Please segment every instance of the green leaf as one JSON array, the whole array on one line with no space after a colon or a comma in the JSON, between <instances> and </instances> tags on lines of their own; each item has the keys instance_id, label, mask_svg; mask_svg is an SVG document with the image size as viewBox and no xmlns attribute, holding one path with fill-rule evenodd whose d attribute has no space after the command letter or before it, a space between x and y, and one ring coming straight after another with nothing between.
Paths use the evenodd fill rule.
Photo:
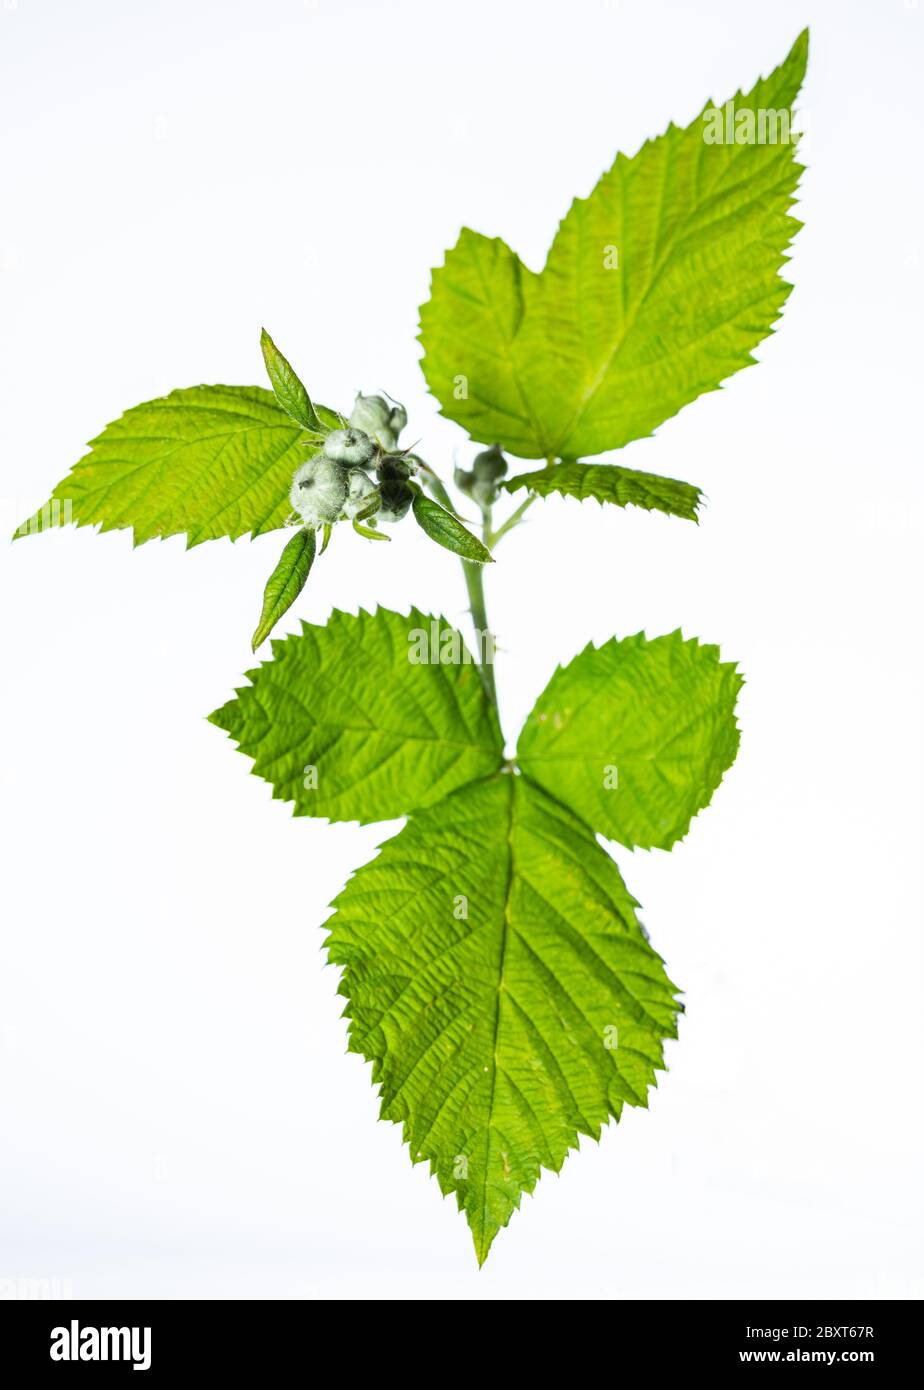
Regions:
<instances>
[{"instance_id":1,"label":"green leaf","mask_svg":"<svg viewBox=\"0 0 924 1390\"><path fill-rule=\"evenodd\" d=\"M303 384L288 361L278 349L266 329L261 329L261 347L267 371L278 402L289 415L308 432L321 437L326 433L324 425L317 413Z\"/></svg>"},{"instance_id":2,"label":"green leaf","mask_svg":"<svg viewBox=\"0 0 924 1390\"><path fill-rule=\"evenodd\" d=\"M686 834L693 817L707 804L736 756L739 738L734 709L742 681L734 663L721 663L717 647L684 640L679 631L649 641L643 633L619 641L614 638L598 649L588 645L567 667L558 669L527 720L519 739L517 757L521 770L573 810L596 831L627 846L668 849Z\"/></svg>"},{"instance_id":3,"label":"green leaf","mask_svg":"<svg viewBox=\"0 0 924 1390\"><path fill-rule=\"evenodd\" d=\"M544 445L520 381L514 346L524 313L524 283L539 282L501 238L489 238L463 227L455 248L446 254L444 266L432 272L431 299L420 308L420 340L425 350L421 364L428 386L442 406L442 414L464 426L474 440L502 443L509 452L524 458L545 456ZM552 361L547 347L542 358Z\"/></svg>"},{"instance_id":4,"label":"green leaf","mask_svg":"<svg viewBox=\"0 0 924 1390\"><path fill-rule=\"evenodd\" d=\"M313 528L301 528L287 543L277 565L266 584L260 621L252 639L252 650L256 651L298 596L306 583L316 552L316 536Z\"/></svg>"},{"instance_id":5,"label":"green leaf","mask_svg":"<svg viewBox=\"0 0 924 1390\"><path fill-rule=\"evenodd\" d=\"M294 802L294 814L366 822L392 818L432 804L466 782L495 771L503 759L503 743L494 710L488 705L478 672L458 634L443 618L430 618L413 609L408 617L386 610L352 616L337 611L325 626L302 625L302 634L273 642L274 659L247 673L251 685L238 690L237 697L210 716L211 721L227 731L254 763L253 772L273 784L273 797Z\"/></svg>"},{"instance_id":6,"label":"green leaf","mask_svg":"<svg viewBox=\"0 0 924 1390\"><path fill-rule=\"evenodd\" d=\"M630 158L620 154L588 198L576 200L559 228L542 274L533 274L503 242L466 230L433 277L431 298L421 311L424 374L445 415L463 425L475 440L499 443L521 458L596 455L647 435L686 404L754 361L751 350L770 332L791 287L778 275L798 222L788 214L802 168L796 161L796 142L708 144L711 104L685 130L673 126ZM735 113L789 112L804 77L808 45L807 31L800 35L783 64L746 94L733 97Z\"/></svg>"},{"instance_id":7,"label":"green leaf","mask_svg":"<svg viewBox=\"0 0 924 1390\"><path fill-rule=\"evenodd\" d=\"M648 510L656 510L697 522L702 495L699 488L681 481L607 464L586 464L575 461L519 475L499 483L501 487L511 492L524 487L543 497L556 493L584 500L588 498L621 506L633 505Z\"/></svg>"},{"instance_id":8,"label":"green leaf","mask_svg":"<svg viewBox=\"0 0 924 1390\"><path fill-rule=\"evenodd\" d=\"M261 534L282 527L291 513L289 491L293 473L312 448L311 442L277 403L272 393L260 387L199 386L180 390L129 410L91 442L91 450L54 489L51 501L18 529L21 535L71 521L79 525L99 524L102 531L133 527L135 545L154 538L186 533L189 547L211 539ZM333 412L317 407L330 420L341 418Z\"/></svg>"},{"instance_id":9,"label":"green leaf","mask_svg":"<svg viewBox=\"0 0 924 1390\"><path fill-rule=\"evenodd\" d=\"M373 1081L381 1086L381 1117L401 1123L413 1162L428 1161L445 1194L453 1191L470 1224L479 1263L545 1167L558 1172L580 1133L599 1139L602 1126L626 1104L644 1106L658 1069L663 1069L662 1039L675 1037L678 1005L660 959L648 944L618 869L584 824L522 777L499 775L465 788L409 822L350 882L336 901L328 944L330 960L345 967L340 989L349 1001L350 1047L373 1062Z\"/></svg>"},{"instance_id":10,"label":"green leaf","mask_svg":"<svg viewBox=\"0 0 924 1390\"><path fill-rule=\"evenodd\" d=\"M434 542L470 561L482 564L494 562L490 552L452 513L421 492L415 492L413 504L413 514L419 525Z\"/></svg>"}]
</instances>

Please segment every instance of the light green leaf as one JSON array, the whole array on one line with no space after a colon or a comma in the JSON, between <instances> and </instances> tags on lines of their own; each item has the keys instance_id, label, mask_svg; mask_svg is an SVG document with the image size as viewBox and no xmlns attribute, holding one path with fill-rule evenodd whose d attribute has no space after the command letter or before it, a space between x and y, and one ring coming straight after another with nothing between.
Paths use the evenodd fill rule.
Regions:
<instances>
[{"instance_id":1,"label":"light green leaf","mask_svg":"<svg viewBox=\"0 0 924 1390\"><path fill-rule=\"evenodd\" d=\"M252 684L237 691L237 697L210 716L211 721L227 731L254 763L253 772L273 784L273 797L294 802L294 814L366 822L392 818L432 804L466 782L492 773L501 764L503 744L496 716L486 700L477 668L467 656L460 635L444 619L427 617L414 608L408 617L381 608L375 615L335 613L324 627L302 624L302 634L272 643L274 659L247 673Z\"/></svg>"},{"instance_id":2,"label":"light green leaf","mask_svg":"<svg viewBox=\"0 0 924 1390\"><path fill-rule=\"evenodd\" d=\"M454 515L432 499L417 491L414 496L413 511L415 519L428 536L438 544L472 562L482 564L494 562L490 552Z\"/></svg>"},{"instance_id":3,"label":"light green leaf","mask_svg":"<svg viewBox=\"0 0 924 1390\"><path fill-rule=\"evenodd\" d=\"M252 639L252 650L255 651L270 634L278 621L291 606L304 587L316 554L316 534L313 528L301 528L292 537L285 547L278 563L266 584L260 621Z\"/></svg>"},{"instance_id":4,"label":"light green leaf","mask_svg":"<svg viewBox=\"0 0 924 1390\"><path fill-rule=\"evenodd\" d=\"M132 527L136 546L152 538L186 533L189 547L210 539L260 534L283 526L291 513L289 493L293 472L315 446L279 405L271 392L259 387L201 386L174 391L169 395L132 408L91 442L91 450L54 489L51 501L20 528L19 535L73 521L78 525L99 524L102 531ZM330 427L341 417L321 406L318 412Z\"/></svg>"},{"instance_id":5,"label":"light green leaf","mask_svg":"<svg viewBox=\"0 0 924 1390\"><path fill-rule=\"evenodd\" d=\"M464 227L454 248L446 254L444 266L432 273L431 298L420 308L420 339L425 351L421 364L429 389L442 405L441 413L465 427L473 439L489 442L502 442L508 451L523 458L545 456L531 408L520 385L513 347L523 318L524 282L538 280L500 238L489 238Z\"/></svg>"},{"instance_id":6,"label":"light green leaf","mask_svg":"<svg viewBox=\"0 0 924 1390\"><path fill-rule=\"evenodd\" d=\"M504 243L466 230L433 277L431 298L421 311L424 374L445 415L463 425L475 440L499 443L522 458L596 455L647 435L686 404L754 361L751 351L770 331L791 288L778 275L798 222L788 215L800 174L795 141L771 143L705 143L712 128L709 105L685 130L673 126L630 158L620 154L588 198L576 200L559 228L541 276L529 271ZM783 64L745 95L735 94L734 112L756 121L758 112L789 112L805 74L808 32L801 34ZM764 139L774 132L764 114Z\"/></svg>"},{"instance_id":7,"label":"light green leaf","mask_svg":"<svg viewBox=\"0 0 924 1390\"><path fill-rule=\"evenodd\" d=\"M261 329L261 348L269 377L276 397L283 409L300 425L311 434L321 437L327 432L313 405L306 389L288 361L278 349L266 329Z\"/></svg>"},{"instance_id":8,"label":"light green leaf","mask_svg":"<svg viewBox=\"0 0 924 1390\"><path fill-rule=\"evenodd\" d=\"M696 521L702 494L698 487L676 480L607 464L586 464L576 461L518 475L500 483L500 487L512 492L524 487L543 497L556 493L584 500L592 498L601 503L610 503L621 506L632 505Z\"/></svg>"},{"instance_id":9,"label":"light green leaf","mask_svg":"<svg viewBox=\"0 0 924 1390\"><path fill-rule=\"evenodd\" d=\"M676 991L640 928L632 899L614 863L576 817L522 777L500 775L464 789L416 817L354 876L336 902L328 944L330 960L345 967L340 991L349 999L350 1047L373 1062L373 1081L381 1086L381 1117L401 1123L413 1162L428 1161L444 1193L453 1192L470 1225L479 1262L545 1167L558 1172L580 1133L598 1139L603 1125L626 1104L643 1106L663 1064L662 1039L676 1036Z\"/></svg>"},{"instance_id":10,"label":"light green leaf","mask_svg":"<svg viewBox=\"0 0 924 1390\"><path fill-rule=\"evenodd\" d=\"M692 818L709 803L724 774L734 761L739 741L734 709L742 679L733 663L721 663L718 648L682 638L680 631L651 640L640 634L596 648L589 646L566 667L558 669L528 718L519 738L517 757L521 770L576 812L592 829L629 847L668 849L688 831Z\"/></svg>"}]
</instances>

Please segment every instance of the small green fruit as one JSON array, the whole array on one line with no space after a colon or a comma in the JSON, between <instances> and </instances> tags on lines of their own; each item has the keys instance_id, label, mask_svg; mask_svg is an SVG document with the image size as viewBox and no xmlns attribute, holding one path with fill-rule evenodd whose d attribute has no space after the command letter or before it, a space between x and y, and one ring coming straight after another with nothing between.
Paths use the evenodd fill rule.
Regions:
<instances>
[{"instance_id":1,"label":"small green fruit","mask_svg":"<svg viewBox=\"0 0 924 1390\"><path fill-rule=\"evenodd\" d=\"M391 524L396 523L403 519L407 513L412 503L414 494L406 482L400 479L388 479L381 485L381 506L377 514L377 520Z\"/></svg>"},{"instance_id":2,"label":"small green fruit","mask_svg":"<svg viewBox=\"0 0 924 1390\"><path fill-rule=\"evenodd\" d=\"M399 455L390 455L383 458L377 467L377 474L381 480L406 480L411 476L412 468L408 460Z\"/></svg>"},{"instance_id":3,"label":"small green fruit","mask_svg":"<svg viewBox=\"0 0 924 1390\"><path fill-rule=\"evenodd\" d=\"M476 480L491 483L495 483L507 473L508 464L499 446L494 445L490 449L480 452L475 458L472 465L472 471Z\"/></svg>"},{"instance_id":4,"label":"small green fruit","mask_svg":"<svg viewBox=\"0 0 924 1390\"><path fill-rule=\"evenodd\" d=\"M384 449L391 450L397 446L397 432L390 422L395 411L384 398L378 395L365 396L358 392L349 421L350 426L366 434L378 442Z\"/></svg>"},{"instance_id":5,"label":"small green fruit","mask_svg":"<svg viewBox=\"0 0 924 1390\"><path fill-rule=\"evenodd\" d=\"M328 434L324 442L323 451L326 457L336 462L350 466L364 466L371 462L375 453L375 443L364 431L351 427L345 429L335 430Z\"/></svg>"},{"instance_id":6,"label":"small green fruit","mask_svg":"<svg viewBox=\"0 0 924 1390\"><path fill-rule=\"evenodd\" d=\"M334 522L340 515L348 496L348 477L346 468L319 453L301 465L294 473L290 493L290 503L306 525L311 526Z\"/></svg>"},{"instance_id":7,"label":"small green fruit","mask_svg":"<svg viewBox=\"0 0 924 1390\"><path fill-rule=\"evenodd\" d=\"M355 518L361 513L369 516L372 505L379 495L379 490L376 485L365 472L357 468L349 470L347 497L343 507L343 515L349 519Z\"/></svg>"}]
</instances>

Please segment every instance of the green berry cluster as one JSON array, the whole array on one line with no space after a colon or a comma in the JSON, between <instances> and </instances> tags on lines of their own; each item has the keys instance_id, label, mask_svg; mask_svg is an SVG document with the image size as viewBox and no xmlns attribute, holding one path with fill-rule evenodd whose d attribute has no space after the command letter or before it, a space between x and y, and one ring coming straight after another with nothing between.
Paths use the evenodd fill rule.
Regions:
<instances>
[{"instance_id":1,"label":"green berry cluster","mask_svg":"<svg viewBox=\"0 0 924 1390\"><path fill-rule=\"evenodd\" d=\"M355 532L368 540L388 540L378 523L395 524L411 512L417 524L432 541L476 566L491 562L490 550L460 520L435 474L417 455L399 448L399 435L408 422L404 406L381 395L357 395L348 421L338 412L315 407L301 379L264 329L260 344L277 403L304 431L303 440L312 453L295 470L289 490L289 502L302 524L287 544L265 587L262 613L251 643L255 651L302 591L317 555L324 553L337 522L350 521ZM424 494L424 482L441 497L441 502ZM320 551L317 546L317 530L324 530Z\"/></svg>"},{"instance_id":2,"label":"green berry cluster","mask_svg":"<svg viewBox=\"0 0 924 1390\"><path fill-rule=\"evenodd\" d=\"M297 469L293 477L290 494L291 505L306 526L329 526L341 520L350 520L359 527L365 521L374 532L378 522L393 524L405 518L415 497L411 482L421 465L415 455L397 452L398 438L408 419L404 407L376 395L365 396L359 393L346 427L328 432L318 451Z\"/></svg>"}]
</instances>

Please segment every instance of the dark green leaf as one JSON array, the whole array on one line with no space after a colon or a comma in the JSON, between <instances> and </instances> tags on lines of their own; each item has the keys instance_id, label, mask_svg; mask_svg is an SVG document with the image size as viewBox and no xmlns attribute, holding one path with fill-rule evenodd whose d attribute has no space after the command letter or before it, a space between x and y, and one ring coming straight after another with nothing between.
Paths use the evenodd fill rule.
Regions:
<instances>
[{"instance_id":1,"label":"dark green leaf","mask_svg":"<svg viewBox=\"0 0 924 1390\"><path fill-rule=\"evenodd\" d=\"M432 499L418 492L414 497L413 512L416 520L429 537L438 544L470 561L483 564L492 562L491 552L456 517Z\"/></svg>"},{"instance_id":2,"label":"dark green leaf","mask_svg":"<svg viewBox=\"0 0 924 1390\"><path fill-rule=\"evenodd\" d=\"M307 580L316 552L316 537L313 528L301 528L287 543L277 565L266 584L260 621L252 639L253 652L269 636L273 628L299 595Z\"/></svg>"}]
</instances>

